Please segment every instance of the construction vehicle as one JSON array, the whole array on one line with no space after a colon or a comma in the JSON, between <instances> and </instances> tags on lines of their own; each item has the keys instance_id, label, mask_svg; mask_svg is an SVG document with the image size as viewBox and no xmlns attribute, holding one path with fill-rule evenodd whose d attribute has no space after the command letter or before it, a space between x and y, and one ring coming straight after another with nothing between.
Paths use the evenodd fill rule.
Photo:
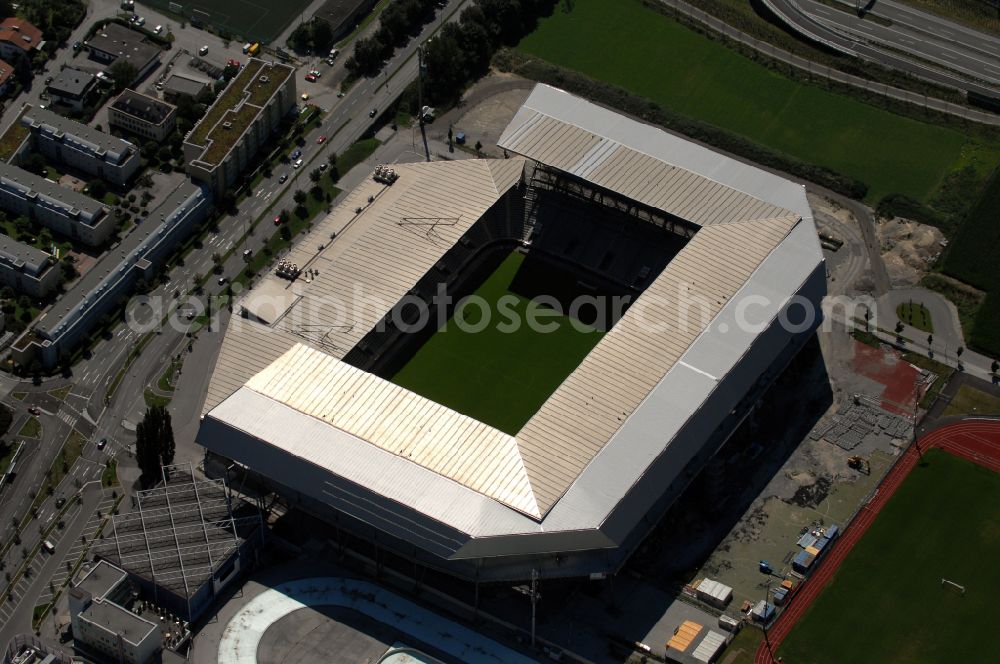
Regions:
<instances>
[{"instance_id":1,"label":"construction vehicle","mask_svg":"<svg viewBox=\"0 0 1000 664\"><path fill-rule=\"evenodd\" d=\"M865 457L854 455L856 456L850 456L847 461L849 467L869 476L870 474L870 463Z\"/></svg>"}]
</instances>

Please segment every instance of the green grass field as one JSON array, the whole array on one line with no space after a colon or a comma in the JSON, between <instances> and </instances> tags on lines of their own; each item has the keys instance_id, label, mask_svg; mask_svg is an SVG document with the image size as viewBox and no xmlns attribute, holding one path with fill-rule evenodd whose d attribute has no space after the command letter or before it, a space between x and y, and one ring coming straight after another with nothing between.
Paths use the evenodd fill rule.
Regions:
<instances>
[{"instance_id":1,"label":"green grass field","mask_svg":"<svg viewBox=\"0 0 1000 664\"><path fill-rule=\"evenodd\" d=\"M792 630L777 652L785 661L818 664L942 664L989 661L990 646L982 641L993 631L996 588L1000 587L1000 566L995 565L1000 553L1000 475L934 448L924 455L925 463L916 467L890 500L866 534L850 553L830 583ZM941 584L942 576L966 586L965 595Z\"/></svg>"},{"instance_id":2,"label":"green grass field","mask_svg":"<svg viewBox=\"0 0 1000 664\"><path fill-rule=\"evenodd\" d=\"M474 294L484 299L493 313L482 331L463 330L456 326L454 317L431 337L392 379L394 383L508 433L515 434L599 341L604 333L594 330L582 331L573 326L567 316L545 316L544 321L555 323L555 330L547 333L538 332L523 324L508 332L504 323L514 318L506 313L511 312L524 322L531 307L535 311L543 308L507 290L524 259L522 254L512 253ZM470 326L483 323L479 308L471 306L458 312ZM497 304L505 295L510 306L499 310Z\"/></svg>"},{"instance_id":3,"label":"green grass field","mask_svg":"<svg viewBox=\"0 0 1000 664\"><path fill-rule=\"evenodd\" d=\"M896 310L897 317L903 322L919 330L930 333L933 333L933 322L929 310L920 303L908 302L899 305Z\"/></svg>"},{"instance_id":4,"label":"green grass field","mask_svg":"<svg viewBox=\"0 0 1000 664\"><path fill-rule=\"evenodd\" d=\"M282 0L278 2L271 0L176 0L183 8L183 15L190 21L193 9L208 13L209 17L206 21L246 39L267 43L276 38L294 19L298 19L306 7L310 4L310 0ZM143 4L171 12L169 0L141 0L139 4Z\"/></svg>"},{"instance_id":5,"label":"green grass field","mask_svg":"<svg viewBox=\"0 0 1000 664\"><path fill-rule=\"evenodd\" d=\"M560 6L517 46L519 50L649 98L662 106L740 134L746 138L809 163L819 164L869 184L868 202L875 202L888 193L900 193L925 203L931 200L946 176L970 164L983 181L1000 158L1000 145L982 143L954 130L902 117L824 89L790 80L685 27L636 0L575 0L571 12Z\"/></svg>"}]
</instances>

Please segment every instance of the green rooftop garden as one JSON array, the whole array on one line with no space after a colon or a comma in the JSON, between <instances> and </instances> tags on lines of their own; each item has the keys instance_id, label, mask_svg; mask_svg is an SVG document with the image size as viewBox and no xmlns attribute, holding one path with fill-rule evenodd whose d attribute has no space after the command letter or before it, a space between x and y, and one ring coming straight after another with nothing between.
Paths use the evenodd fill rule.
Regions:
<instances>
[{"instance_id":1,"label":"green rooftop garden","mask_svg":"<svg viewBox=\"0 0 1000 664\"><path fill-rule=\"evenodd\" d=\"M225 114L220 122L209 135L210 146L202 156L200 160L211 164L217 164L228 152L253 121L260 111L260 107L249 105L244 105L237 111L230 111ZM227 122L231 124L228 128L223 125Z\"/></svg>"},{"instance_id":2,"label":"green rooftop garden","mask_svg":"<svg viewBox=\"0 0 1000 664\"><path fill-rule=\"evenodd\" d=\"M243 134L260 112L261 108L292 73L289 67L268 65L252 59L215 102L189 137L188 142L197 145L205 145L209 140L212 144L199 159L213 165L219 162ZM233 110L246 95L248 101L237 111ZM259 82L263 74L269 78L266 83ZM223 122L232 123L228 129L222 126Z\"/></svg>"},{"instance_id":3,"label":"green rooftop garden","mask_svg":"<svg viewBox=\"0 0 1000 664\"><path fill-rule=\"evenodd\" d=\"M30 131L28 128L23 126L20 122L21 117L26 109L25 107L0 138L0 157L4 162L9 161L17 149L29 135Z\"/></svg>"},{"instance_id":4,"label":"green rooftop garden","mask_svg":"<svg viewBox=\"0 0 1000 664\"><path fill-rule=\"evenodd\" d=\"M199 145L203 145L207 139L209 133L227 111L235 107L244 96L246 83L263 67L263 62L251 60L227 87L219 97L212 105L188 138L188 142Z\"/></svg>"}]
</instances>

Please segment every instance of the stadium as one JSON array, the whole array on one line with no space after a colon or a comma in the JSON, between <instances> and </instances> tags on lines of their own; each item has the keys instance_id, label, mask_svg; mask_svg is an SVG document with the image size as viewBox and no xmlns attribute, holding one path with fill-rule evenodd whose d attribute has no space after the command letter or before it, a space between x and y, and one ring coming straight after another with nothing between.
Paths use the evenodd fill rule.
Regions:
<instances>
[{"instance_id":1,"label":"stadium","mask_svg":"<svg viewBox=\"0 0 1000 664\"><path fill-rule=\"evenodd\" d=\"M197 440L212 457L223 457L259 477L288 504L395 555L471 581L612 575L737 427L818 325L826 273L804 187L545 85L537 85L498 141L510 158L403 164L379 170L297 243L276 271L263 277L238 303L211 377ZM546 330L507 322L542 317Z\"/></svg>"}]
</instances>

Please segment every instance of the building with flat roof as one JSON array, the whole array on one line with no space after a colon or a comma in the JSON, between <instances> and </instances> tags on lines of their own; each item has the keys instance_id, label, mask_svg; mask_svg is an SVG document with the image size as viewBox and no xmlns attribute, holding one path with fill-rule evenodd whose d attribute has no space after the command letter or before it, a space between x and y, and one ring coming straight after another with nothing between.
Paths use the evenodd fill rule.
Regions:
<instances>
[{"instance_id":1,"label":"building with flat roof","mask_svg":"<svg viewBox=\"0 0 1000 664\"><path fill-rule=\"evenodd\" d=\"M0 234L0 284L11 287L17 292L26 294L34 298L43 298L54 290L60 283L60 276L56 260L52 255L16 240L4 234Z\"/></svg>"},{"instance_id":2,"label":"building with flat roof","mask_svg":"<svg viewBox=\"0 0 1000 664\"><path fill-rule=\"evenodd\" d=\"M120 58L124 58L133 65L136 71L135 79L123 83L130 86L141 80L160 64L161 48L147 39L142 33L112 21L107 24L85 43L85 47L89 52L91 58L109 67Z\"/></svg>"},{"instance_id":3,"label":"building with flat roof","mask_svg":"<svg viewBox=\"0 0 1000 664\"><path fill-rule=\"evenodd\" d=\"M19 58L31 58L35 51L44 44L42 31L24 19L13 17L9 17L0 22L0 57L7 61L12 62Z\"/></svg>"},{"instance_id":4,"label":"building with flat roof","mask_svg":"<svg viewBox=\"0 0 1000 664\"><path fill-rule=\"evenodd\" d=\"M184 152L188 174L194 179L204 183L217 195L222 195L253 162L253 158L272 136L282 121L296 104L296 91L294 69L288 65L251 58L240 72L229 84L187 136L184 143Z\"/></svg>"},{"instance_id":5,"label":"building with flat roof","mask_svg":"<svg viewBox=\"0 0 1000 664\"><path fill-rule=\"evenodd\" d=\"M31 140L26 143L47 158L66 165L117 186L123 186L129 182L140 166L140 151L134 144L59 115L51 111L26 105L18 121L23 126L30 130Z\"/></svg>"},{"instance_id":6,"label":"building with flat roof","mask_svg":"<svg viewBox=\"0 0 1000 664\"><path fill-rule=\"evenodd\" d=\"M171 74L164 83L162 91L165 99L175 103L182 97L187 97L195 99L204 92L210 89L212 83L205 79L192 77L179 74Z\"/></svg>"},{"instance_id":7,"label":"building with flat roof","mask_svg":"<svg viewBox=\"0 0 1000 664\"><path fill-rule=\"evenodd\" d=\"M45 88L52 99L73 109L79 111L86 105L87 98L96 86L96 79L94 75L84 71L70 67L64 67Z\"/></svg>"},{"instance_id":8,"label":"building with flat roof","mask_svg":"<svg viewBox=\"0 0 1000 664\"><path fill-rule=\"evenodd\" d=\"M238 303L212 372L197 440L207 451L263 479L290 506L312 513L347 534L419 564L474 581L522 580L535 572L544 577L613 575L741 422L818 326L826 271L804 186L545 85L537 85L498 141L515 158L394 164L398 180L379 172L355 190ZM400 369L439 328L435 321L441 289L457 301L512 251L539 265L569 271L566 289L629 294L631 304L519 429L502 430L394 382ZM812 308L803 323L795 312Z\"/></svg>"},{"instance_id":9,"label":"building with flat roof","mask_svg":"<svg viewBox=\"0 0 1000 664\"><path fill-rule=\"evenodd\" d=\"M162 639L159 625L136 614L132 609L135 599L135 593L125 571L102 559L78 582L69 590L69 600L73 637L79 643L100 653L112 661L134 664L147 664L162 650Z\"/></svg>"},{"instance_id":10,"label":"building with flat roof","mask_svg":"<svg viewBox=\"0 0 1000 664\"><path fill-rule=\"evenodd\" d=\"M116 216L112 209L103 203L13 165L0 162L0 208L17 216L23 215L65 237L89 246L101 246L112 233L116 225Z\"/></svg>"},{"instance_id":11,"label":"building with flat roof","mask_svg":"<svg viewBox=\"0 0 1000 664\"><path fill-rule=\"evenodd\" d=\"M326 0L313 15L313 19L321 19L328 23L333 33L333 40L337 41L342 37L351 32L364 16L372 10L378 0Z\"/></svg>"},{"instance_id":12,"label":"building with flat roof","mask_svg":"<svg viewBox=\"0 0 1000 664\"><path fill-rule=\"evenodd\" d=\"M157 605L191 623L199 618L228 584L253 567L263 541L263 524L259 511L248 506L233 507L223 480L197 480L190 464L165 467L162 481L157 487L135 493L133 511L113 516L111 534L95 547L95 555L124 569L139 589Z\"/></svg>"},{"instance_id":13,"label":"building with flat roof","mask_svg":"<svg viewBox=\"0 0 1000 664\"><path fill-rule=\"evenodd\" d=\"M56 366L62 357L68 356L80 341L90 334L94 327L130 293L138 279L151 280L162 263L199 223L205 219L211 204L211 195L201 187L186 181L176 189L118 244L114 246L41 317L35 327L26 331L13 345L13 358L25 366L37 357L46 367Z\"/></svg>"},{"instance_id":14,"label":"building with flat roof","mask_svg":"<svg viewBox=\"0 0 1000 664\"><path fill-rule=\"evenodd\" d=\"M109 125L146 139L161 142L174 131L176 124L176 108L175 106L129 89L122 92L108 107Z\"/></svg>"}]
</instances>

